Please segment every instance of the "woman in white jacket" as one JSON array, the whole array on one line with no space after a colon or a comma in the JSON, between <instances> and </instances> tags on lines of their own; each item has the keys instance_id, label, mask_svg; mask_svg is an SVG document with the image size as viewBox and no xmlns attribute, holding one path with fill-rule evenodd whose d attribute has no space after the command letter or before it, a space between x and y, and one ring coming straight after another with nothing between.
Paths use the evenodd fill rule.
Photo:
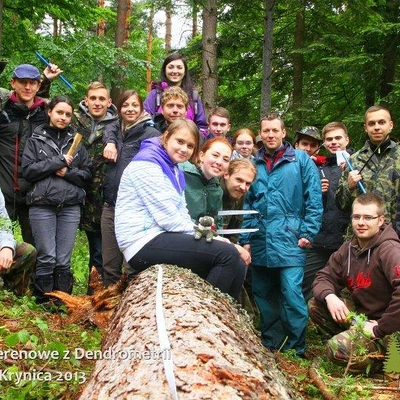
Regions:
<instances>
[{"instance_id":1,"label":"woman in white jacket","mask_svg":"<svg viewBox=\"0 0 400 400\"><path fill-rule=\"evenodd\" d=\"M199 146L199 132L195 124L188 119L175 120L161 138L153 138L143 141L140 151L124 171L119 188L116 206L115 228L118 244L131 268L136 271L141 271L152 265L159 263L175 264L190 269L224 292L237 299L245 277L246 265L241 259L239 253L233 245L218 237L209 243L202 239L197 241L194 237L194 226L187 209L184 196L185 180L182 172L176 165L196 157Z\"/></svg>"}]
</instances>

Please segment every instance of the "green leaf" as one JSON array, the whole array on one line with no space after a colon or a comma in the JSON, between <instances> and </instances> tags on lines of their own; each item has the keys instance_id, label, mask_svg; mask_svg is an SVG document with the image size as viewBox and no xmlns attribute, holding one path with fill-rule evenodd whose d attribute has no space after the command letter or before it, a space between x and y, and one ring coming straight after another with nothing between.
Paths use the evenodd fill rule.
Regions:
<instances>
[{"instance_id":1,"label":"green leaf","mask_svg":"<svg viewBox=\"0 0 400 400\"><path fill-rule=\"evenodd\" d=\"M10 347L15 347L19 342L19 340L18 333L13 333L5 337L5 343Z\"/></svg>"}]
</instances>

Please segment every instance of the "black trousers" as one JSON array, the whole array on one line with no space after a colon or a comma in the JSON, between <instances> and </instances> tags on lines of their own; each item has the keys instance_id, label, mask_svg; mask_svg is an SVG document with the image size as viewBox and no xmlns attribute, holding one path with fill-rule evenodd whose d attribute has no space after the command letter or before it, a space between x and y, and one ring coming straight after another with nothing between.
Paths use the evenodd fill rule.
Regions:
<instances>
[{"instance_id":1,"label":"black trousers","mask_svg":"<svg viewBox=\"0 0 400 400\"><path fill-rule=\"evenodd\" d=\"M141 271L155 264L163 263L177 265L191 270L222 291L230 295L237 301L246 275L246 266L240 257L238 252L235 247L231 244L215 240L208 244L204 238L197 240L191 235L181 233L167 232L159 235L148 243L129 261L129 265L136 271Z\"/></svg>"}]
</instances>

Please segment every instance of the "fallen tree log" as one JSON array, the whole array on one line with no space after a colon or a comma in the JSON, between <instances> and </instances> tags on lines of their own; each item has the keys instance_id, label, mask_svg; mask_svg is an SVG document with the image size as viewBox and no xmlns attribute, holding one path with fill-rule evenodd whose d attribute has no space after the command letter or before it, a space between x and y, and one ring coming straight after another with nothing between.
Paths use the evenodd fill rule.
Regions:
<instances>
[{"instance_id":1,"label":"fallen tree log","mask_svg":"<svg viewBox=\"0 0 400 400\"><path fill-rule=\"evenodd\" d=\"M173 371L179 399L301 399L278 369L272 353L262 346L246 314L231 299L191 272L174 266L162 265L164 275L162 290L163 313L173 359ZM141 273L128 287L107 329L95 368L80 399L173 399L164 371L163 358L170 358L171 352L160 352L156 318L156 288L158 267L156 266Z\"/></svg>"}]
</instances>

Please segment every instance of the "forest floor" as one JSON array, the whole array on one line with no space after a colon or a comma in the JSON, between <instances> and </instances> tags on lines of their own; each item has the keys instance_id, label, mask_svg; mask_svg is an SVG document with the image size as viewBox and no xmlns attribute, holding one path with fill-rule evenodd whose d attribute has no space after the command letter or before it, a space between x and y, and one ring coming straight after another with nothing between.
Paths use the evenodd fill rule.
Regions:
<instances>
[{"instance_id":1,"label":"forest floor","mask_svg":"<svg viewBox=\"0 0 400 400\"><path fill-rule=\"evenodd\" d=\"M64 313L52 313L37 305L29 295L18 298L8 291L0 289L0 400L46 400L59 399L68 400L77 399L95 366L96 350L100 350L102 337L105 331L85 321L76 321L72 324L68 315ZM305 359L297 359L292 354L276 352L275 359L281 370L304 399L327 399L354 400L359 399L400 400L399 376L387 375L375 375L371 377L344 375L343 370L326 360L320 336L311 323L307 332L307 350ZM75 280L74 295L85 295L88 271L87 266L87 252L82 234L78 236L73 258Z\"/></svg>"},{"instance_id":2,"label":"forest floor","mask_svg":"<svg viewBox=\"0 0 400 400\"><path fill-rule=\"evenodd\" d=\"M349 374L344 375L344 368L336 365L327 360L325 353L325 346L322 344L321 337L311 322L307 331L307 347L305 359L298 359L286 353L275 353L275 358L280 368L298 391L303 395L304 399L353 400L364 399L387 400L400 400L400 375L395 375L382 373L371 376L353 376Z\"/></svg>"}]
</instances>

